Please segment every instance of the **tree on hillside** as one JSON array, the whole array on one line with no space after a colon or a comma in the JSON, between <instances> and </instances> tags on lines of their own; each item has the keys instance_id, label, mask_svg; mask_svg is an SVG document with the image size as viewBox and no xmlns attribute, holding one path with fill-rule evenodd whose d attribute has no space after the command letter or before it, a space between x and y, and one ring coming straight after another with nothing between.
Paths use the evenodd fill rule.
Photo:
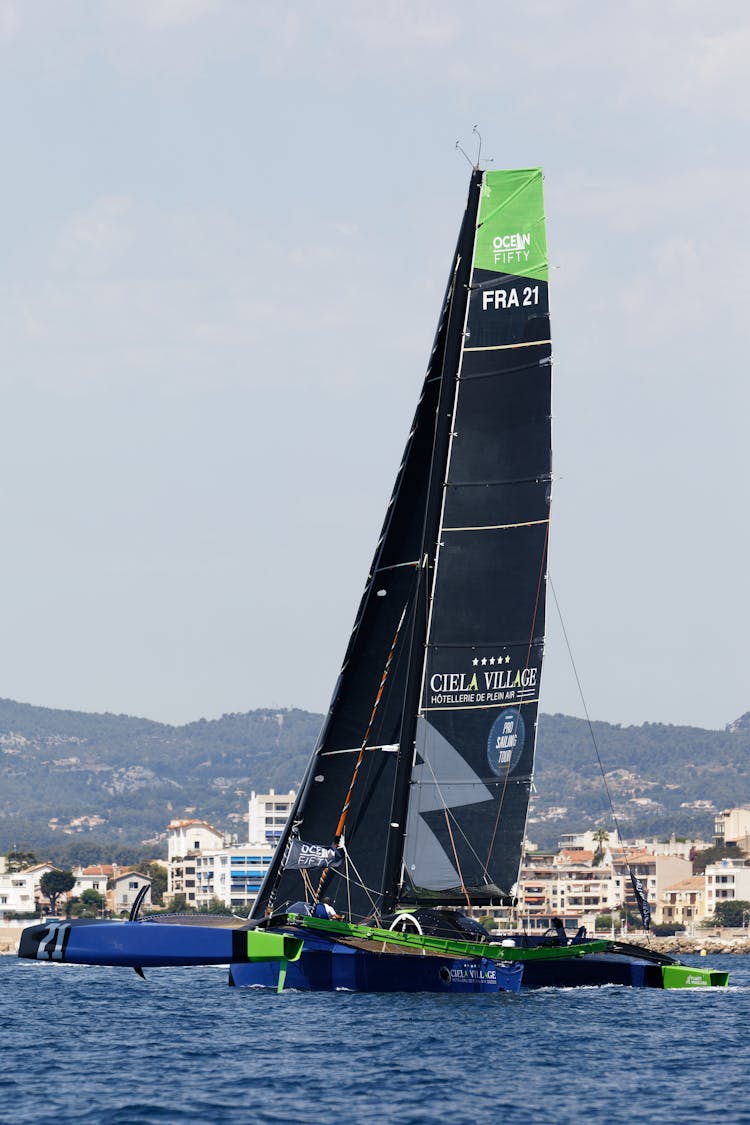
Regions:
<instances>
[{"instance_id":1,"label":"tree on hillside","mask_svg":"<svg viewBox=\"0 0 750 1125\"><path fill-rule=\"evenodd\" d=\"M714 921L718 926L731 927L740 927L747 926L750 921L750 901L742 900L728 900L721 902L717 902L714 909Z\"/></svg>"},{"instance_id":2,"label":"tree on hillside","mask_svg":"<svg viewBox=\"0 0 750 1125\"><path fill-rule=\"evenodd\" d=\"M40 877L40 889L43 895L49 900L51 913L56 914L58 898L72 889L75 883L75 878L72 872L58 869L53 869Z\"/></svg>"}]
</instances>

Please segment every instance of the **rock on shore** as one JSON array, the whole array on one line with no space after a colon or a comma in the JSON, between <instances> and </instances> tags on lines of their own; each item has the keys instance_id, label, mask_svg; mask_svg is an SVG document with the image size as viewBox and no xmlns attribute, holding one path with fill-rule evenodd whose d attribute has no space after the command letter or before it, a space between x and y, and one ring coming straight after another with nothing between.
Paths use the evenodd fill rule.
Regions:
<instances>
[{"instance_id":1,"label":"rock on shore","mask_svg":"<svg viewBox=\"0 0 750 1125\"><path fill-rule=\"evenodd\" d=\"M700 934L693 937L682 934L671 937L652 937L647 941L642 941L640 937L633 939L639 944L647 944L652 948L662 952L679 955L684 954L695 954L705 950L707 955L714 954L750 954L750 937L710 932L704 935Z\"/></svg>"}]
</instances>

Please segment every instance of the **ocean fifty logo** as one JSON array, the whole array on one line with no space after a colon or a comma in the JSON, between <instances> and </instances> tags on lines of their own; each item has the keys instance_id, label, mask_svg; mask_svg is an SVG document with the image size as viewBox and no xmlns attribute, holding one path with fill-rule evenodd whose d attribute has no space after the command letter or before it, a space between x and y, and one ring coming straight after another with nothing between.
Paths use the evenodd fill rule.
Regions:
<instances>
[{"instance_id":1,"label":"ocean fifty logo","mask_svg":"<svg viewBox=\"0 0 750 1125\"><path fill-rule=\"evenodd\" d=\"M527 262L530 256L531 248L531 233L525 233L517 232L509 234L495 236L492 241L493 256L495 264L505 264L521 262Z\"/></svg>"}]
</instances>

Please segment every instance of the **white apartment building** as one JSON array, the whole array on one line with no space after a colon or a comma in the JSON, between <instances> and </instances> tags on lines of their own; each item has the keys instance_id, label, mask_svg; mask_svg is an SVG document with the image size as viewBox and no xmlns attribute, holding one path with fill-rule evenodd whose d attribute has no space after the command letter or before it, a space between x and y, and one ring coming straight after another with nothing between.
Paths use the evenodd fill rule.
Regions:
<instances>
[{"instance_id":1,"label":"white apartment building","mask_svg":"<svg viewBox=\"0 0 750 1125\"><path fill-rule=\"evenodd\" d=\"M172 897L183 893L188 904L195 907L197 900L196 857L200 852L221 849L225 843L224 835L205 821L197 819L172 820L167 827L168 865L168 881L167 896Z\"/></svg>"},{"instance_id":2,"label":"white apartment building","mask_svg":"<svg viewBox=\"0 0 750 1125\"><path fill-rule=\"evenodd\" d=\"M41 863L17 872L9 872L5 870L0 876L0 916L11 913L34 913L42 899L39 883L45 873L53 870L53 864Z\"/></svg>"},{"instance_id":3,"label":"white apartment building","mask_svg":"<svg viewBox=\"0 0 750 1125\"><path fill-rule=\"evenodd\" d=\"M213 898L218 899L240 915L248 913L256 898L262 881L272 860L275 850L275 843L243 844L205 852L195 856L195 895L194 904L198 908L208 905Z\"/></svg>"},{"instance_id":4,"label":"white apartment building","mask_svg":"<svg viewBox=\"0 0 750 1125\"><path fill-rule=\"evenodd\" d=\"M707 915L712 915L717 902L733 900L741 900L750 901L750 867L744 866L744 857L724 859L715 864L708 865L705 870L705 907Z\"/></svg>"},{"instance_id":5,"label":"white apartment building","mask_svg":"<svg viewBox=\"0 0 750 1125\"><path fill-rule=\"evenodd\" d=\"M558 850L569 852L584 850L594 852L599 848L598 830L587 830L580 833L569 833L561 835L558 842ZM620 846L620 838L615 828L607 830L608 838L602 842L603 849Z\"/></svg>"},{"instance_id":6,"label":"white apartment building","mask_svg":"<svg viewBox=\"0 0 750 1125\"><path fill-rule=\"evenodd\" d=\"M75 867L71 870L76 880L70 896L79 898L84 891L93 890L105 897L107 890L108 881L121 872L117 865L92 865L84 868L80 866Z\"/></svg>"},{"instance_id":7,"label":"white apartment building","mask_svg":"<svg viewBox=\"0 0 750 1125\"><path fill-rule=\"evenodd\" d=\"M592 927L596 914L611 910L617 903L612 869L609 865L592 866L593 851L573 852L523 865L519 882L518 916L528 928L539 928L534 925L535 919L546 928L552 916L565 918L567 925Z\"/></svg>"},{"instance_id":8,"label":"white apartment building","mask_svg":"<svg viewBox=\"0 0 750 1125\"><path fill-rule=\"evenodd\" d=\"M253 789L248 806L248 839L252 841L265 841L269 843L278 843L292 808L296 794L293 789L286 794L276 794L272 787L268 793L256 793Z\"/></svg>"},{"instance_id":9,"label":"white apartment building","mask_svg":"<svg viewBox=\"0 0 750 1125\"><path fill-rule=\"evenodd\" d=\"M716 814L714 825L714 844L719 845L736 845L741 852L750 853L750 806L743 806L723 811Z\"/></svg>"},{"instance_id":10,"label":"white apartment building","mask_svg":"<svg viewBox=\"0 0 750 1125\"><path fill-rule=\"evenodd\" d=\"M249 811L251 827L259 834L255 843L229 844L222 834L203 820L173 821L167 827L168 855L168 896L184 894L188 905L198 909L209 905L212 899L218 899L238 914L247 913L254 902L264 876L272 860L276 844L288 816L295 794L276 795L272 789L269 794L252 794Z\"/></svg>"},{"instance_id":11,"label":"white apartment building","mask_svg":"<svg viewBox=\"0 0 750 1125\"><path fill-rule=\"evenodd\" d=\"M201 850L220 847L225 843L224 835L204 820L198 819L178 819L170 821L167 828L168 862Z\"/></svg>"}]
</instances>

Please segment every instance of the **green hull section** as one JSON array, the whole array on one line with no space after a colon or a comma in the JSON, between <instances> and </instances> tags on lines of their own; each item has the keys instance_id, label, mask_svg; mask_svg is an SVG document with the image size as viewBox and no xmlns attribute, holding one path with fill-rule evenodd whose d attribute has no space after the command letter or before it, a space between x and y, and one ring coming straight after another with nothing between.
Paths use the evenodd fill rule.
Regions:
<instances>
[{"instance_id":1,"label":"green hull section","mask_svg":"<svg viewBox=\"0 0 750 1125\"><path fill-rule=\"evenodd\" d=\"M303 947L303 941L292 936L254 929L247 931L247 959L249 963L268 962L277 962L279 966L279 972L276 992L281 993L284 987L288 963L296 961L300 958Z\"/></svg>"},{"instance_id":2,"label":"green hull section","mask_svg":"<svg viewBox=\"0 0 750 1125\"><path fill-rule=\"evenodd\" d=\"M662 969L663 987L667 989L681 989L711 987L725 987L728 983L728 972L698 968L682 965L663 965Z\"/></svg>"},{"instance_id":3,"label":"green hull section","mask_svg":"<svg viewBox=\"0 0 750 1125\"><path fill-rule=\"evenodd\" d=\"M299 959L303 946L303 940L287 935L279 934L257 929L253 929L246 932L248 962L283 961L295 961Z\"/></svg>"},{"instance_id":4,"label":"green hull section","mask_svg":"<svg viewBox=\"0 0 750 1125\"><path fill-rule=\"evenodd\" d=\"M371 941L381 941L410 948L419 948L458 957L479 957L492 960L517 962L566 959L604 951L608 948L608 941L592 941L570 946L526 948L440 938L427 935L405 933L367 926L303 916L289 915L289 922L337 938L355 938Z\"/></svg>"}]
</instances>

